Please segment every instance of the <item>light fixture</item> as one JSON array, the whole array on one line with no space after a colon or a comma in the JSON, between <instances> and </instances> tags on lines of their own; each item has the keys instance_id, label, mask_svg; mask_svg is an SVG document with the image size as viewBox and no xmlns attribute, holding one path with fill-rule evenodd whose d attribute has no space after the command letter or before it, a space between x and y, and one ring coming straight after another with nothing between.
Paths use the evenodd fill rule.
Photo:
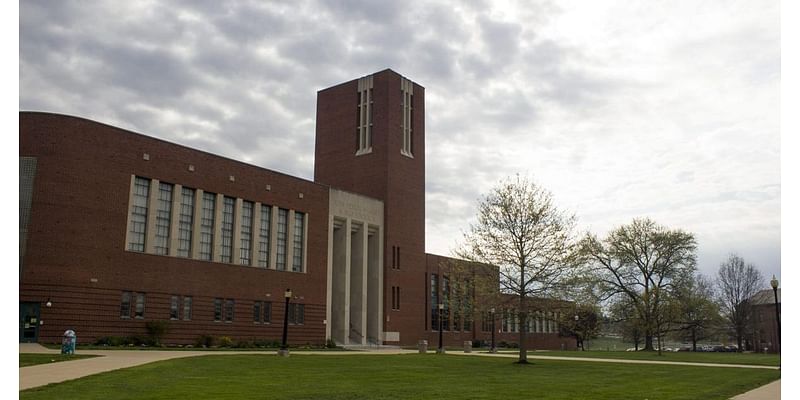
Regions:
<instances>
[{"instance_id":1,"label":"light fixture","mask_svg":"<svg viewBox=\"0 0 800 400\"><path fill-rule=\"evenodd\" d=\"M47 302L46 300L45 306L49 308L52 307L52 302L50 298L48 296Z\"/></svg>"}]
</instances>

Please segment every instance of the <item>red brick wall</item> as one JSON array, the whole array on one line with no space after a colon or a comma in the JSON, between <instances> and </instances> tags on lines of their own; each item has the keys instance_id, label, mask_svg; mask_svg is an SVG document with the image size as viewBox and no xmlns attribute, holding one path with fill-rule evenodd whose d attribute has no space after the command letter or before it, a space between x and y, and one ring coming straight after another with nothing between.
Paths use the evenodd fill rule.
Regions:
<instances>
[{"instance_id":1,"label":"red brick wall","mask_svg":"<svg viewBox=\"0 0 800 400\"><path fill-rule=\"evenodd\" d=\"M281 339L284 289L291 287L298 301L306 304L305 325L290 326L289 341L296 343L324 343L325 296L328 218L328 188L322 185L80 118L43 113L21 112L20 117L20 156L37 157L38 167L35 179L26 255L20 278L20 301L44 302L49 297L53 304L51 308L42 307L40 342L56 342L67 327L76 330L81 342L91 341L100 336L145 334L145 321L168 319L170 294L193 296L193 321L173 321L166 342L191 343L199 334L217 334L240 338ZM132 174L309 213L307 273L280 272L251 267L129 252L125 248L130 178ZM118 317L122 290L147 293L145 320L125 320ZM213 301L215 297L236 299L234 323L213 322ZM273 324L264 326L253 324L252 305L253 300L272 300ZM143 153L149 153L149 161L143 160ZM188 170L188 164L194 165L194 173ZM265 191L265 184L271 184L271 191Z\"/></svg>"},{"instance_id":2,"label":"red brick wall","mask_svg":"<svg viewBox=\"0 0 800 400\"><path fill-rule=\"evenodd\" d=\"M357 79L318 92L315 163L315 182L372 197L384 201L385 219L384 248L384 332L400 331L400 344L414 344L423 336L425 319L425 193L424 88L415 84L413 100L413 159L400 154L403 141L401 76L393 71L385 70L373 75L373 103L372 153L356 157ZM391 286L401 287L401 310L391 310ZM400 246L400 269L392 269L392 246Z\"/></svg>"}]
</instances>

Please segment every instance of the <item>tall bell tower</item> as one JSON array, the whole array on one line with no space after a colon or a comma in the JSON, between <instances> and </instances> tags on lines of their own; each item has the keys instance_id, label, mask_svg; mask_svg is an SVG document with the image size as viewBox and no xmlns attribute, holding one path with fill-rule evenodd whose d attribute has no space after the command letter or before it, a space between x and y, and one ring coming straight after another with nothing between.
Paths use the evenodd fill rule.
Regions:
<instances>
[{"instance_id":1,"label":"tall bell tower","mask_svg":"<svg viewBox=\"0 0 800 400\"><path fill-rule=\"evenodd\" d=\"M382 320L382 342L388 344L413 344L422 337L426 324L426 291L427 279L425 261L425 113L424 88L389 69L318 91L317 109L314 182L384 201Z\"/></svg>"}]
</instances>

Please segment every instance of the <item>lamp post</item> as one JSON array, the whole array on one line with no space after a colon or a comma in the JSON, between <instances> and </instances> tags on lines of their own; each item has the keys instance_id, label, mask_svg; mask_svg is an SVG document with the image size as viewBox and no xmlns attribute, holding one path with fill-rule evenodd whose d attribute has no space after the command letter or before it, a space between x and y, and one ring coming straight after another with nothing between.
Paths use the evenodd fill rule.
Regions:
<instances>
[{"instance_id":1,"label":"lamp post","mask_svg":"<svg viewBox=\"0 0 800 400\"><path fill-rule=\"evenodd\" d=\"M497 353L497 350L495 340L495 308L491 308L490 311L492 321L491 328L492 333L491 336L491 344L490 353Z\"/></svg>"},{"instance_id":2,"label":"lamp post","mask_svg":"<svg viewBox=\"0 0 800 400\"><path fill-rule=\"evenodd\" d=\"M579 315L576 314L574 317L575 323L574 329L576 337L576 347L580 347L581 350L583 350L583 347L581 339L578 331Z\"/></svg>"},{"instance_id":3,"label":"lamp post","mask_svg":"<svg viewBox=\"0 0 800 400\"><path fill-rule=\"evenodd\" d=\"M442 354L446 352L445 351L443 347L443 319L442 317L444 306L443 302L438 304L439 322L439 340L437 352L438 354Z\"/></svg>"},{"instance_id":4,"label":"lamp post","mask_svg":"<svg viewBox=\"0 0 800 400\"><path fill-rule=\"evenodd\" d=\"M775 309L777 326L777 332L778 346L777 351L780 352L780 345L781 341L780 336L780 313L778 307L778 298L777 291L779 283L774 274L770 282L773 289L775 305Z\"/></svg>"},{"instance_id":5,"label":"lamp post","mask_svg":"<svg viewBox=\"0 0 800 400\"><path fill-rule=\"evenodd\" d=\"M288 324L288 316L290 299L292 295L291 289L287 289L285 292L285 303L284 322L282 340L282 344L278 353L280 356L287 357L289 356L289 352L287 344Z\"/></svg>"}]
</instances>

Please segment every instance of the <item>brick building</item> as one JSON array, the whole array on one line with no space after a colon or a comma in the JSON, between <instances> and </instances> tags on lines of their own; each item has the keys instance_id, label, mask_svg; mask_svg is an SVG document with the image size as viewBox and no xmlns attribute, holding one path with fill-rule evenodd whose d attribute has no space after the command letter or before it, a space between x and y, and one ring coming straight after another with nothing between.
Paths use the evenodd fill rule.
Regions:
<instances>
[{"instance_id":1,"label":"brick building","mask_svg":"<svg viewBox=\"0 0 800 400\"><path fill-rule=\"evenodd\" d=\"M779 353L778 326L776 316L775 294L772 289L766 289L760 291L750 299L752 309L752 325L753 329L752 336L747 344L751 346L750 350L760 352ZM778 311L780 314L780 306L781 302L780 289L777 292L778 300Z\"/></svg>"},{"instance_id":2,"label":"brick building","mask_svg":"<svg viewBox=\"0 0 800 400\"><path fill-rule=\"evenodd\" d=\"M20 112L20 341L58 342L65 328L77 330L80 342L91 342L103 336L145 335L147 321L170 321L164 343L193 344L199 335L228 336L235 340L281 338L285 288L293 289L289 315L289 339L294 344L320 344L331 338L339 344L382 344L411 345L422 339L433 339L438 328L436 302L446 303L446 342L451 345L467 340L486 340L490 335L470 295L457 293L441 265L458 261L425 253L425 89L389 69L318 92L314 182L77 117L37 112ZM533 348L557 348L574 341L558 337L556 326L543 327L532 336ZM497 340L514 341L513 329L507 328L508 337ZM552 312L540 314L543 321L556 318Z\"/></svg>"}]
</instances>

